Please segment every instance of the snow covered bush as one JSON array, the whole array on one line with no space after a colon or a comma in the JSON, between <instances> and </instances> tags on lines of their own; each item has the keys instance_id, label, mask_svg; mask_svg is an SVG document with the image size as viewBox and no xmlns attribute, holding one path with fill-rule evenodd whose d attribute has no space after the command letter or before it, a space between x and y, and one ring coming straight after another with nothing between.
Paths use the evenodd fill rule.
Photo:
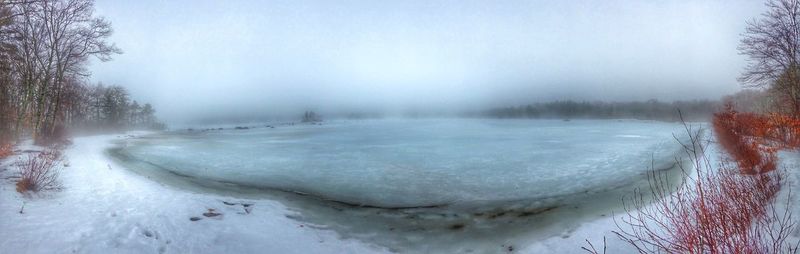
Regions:
<instances>
[{"instance_id":1,"label":"snow covered bush","mask_svg":"<svg viewBox=\"0 0 800 254\"><path fill-rule=\"evenodd\" d=\"M59 150L48 150L36 154L32 153L18 159L17 166L19 173L19 179L16 184L16 190L21 193L30 191L37 192L42 190L55 189L59 187L58 178L60 171L61 160L62 156Z\"/></svg>"}]
</instances>

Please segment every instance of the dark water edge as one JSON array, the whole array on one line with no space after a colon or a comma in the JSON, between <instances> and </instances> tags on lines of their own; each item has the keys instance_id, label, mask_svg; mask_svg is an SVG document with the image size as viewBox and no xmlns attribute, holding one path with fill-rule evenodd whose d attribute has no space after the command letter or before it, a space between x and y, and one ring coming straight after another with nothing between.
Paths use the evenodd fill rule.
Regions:
<instances>
[{"instance_id":1,"label":"dark water edge","mask_svg":"<svg viewBox=\"0 0 800 254\"><path fill-rule=\"evenodd\" d=\"M344 238L353 238L397 252L410 253L492 253L507 252L509 247L519 249L536 240L555 236L570 237L570 232L583 223L622 212L622 199L637 189L648 189L648 171L632 176L620 184L600 189L589 189L571 194L530 200L476 201L417 207L381 207L356 204L345 201L331 199L319 194L298 192L290 190L240 184L212 179L205 179L179 173L164 166L130 156L124 151L125 140L121 140L115 146L106 151L107 155L131 171L176 189L198 193L210 193L234 198L255 200L262 199L275 200L287 206L290 210L287 217L323 230L333 230ZM684 175L681 169L691 167L687 159L678 157L681 151L675 151L675 162L659 162L668 166L650 171L663 176L673 185L680 183Z\"/></svg>"}]
</instances>

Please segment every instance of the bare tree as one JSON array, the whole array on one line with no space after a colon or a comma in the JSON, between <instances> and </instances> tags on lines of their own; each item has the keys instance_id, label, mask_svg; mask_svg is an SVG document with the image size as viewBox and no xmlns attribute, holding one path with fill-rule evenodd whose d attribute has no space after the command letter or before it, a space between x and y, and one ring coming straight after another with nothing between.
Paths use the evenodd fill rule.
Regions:
<instances>
[{"instance_id":1,"label":"bare tree","mask_svg":"<svg viewBox=\"0 0 800 254\"><path fill-rule=\"evenodd\" d=\"M87 68L91 56L103 61L111 60L112 55L122 53L117 47L106 41L112 32L110 22L94 15L94 0L0 0L0 147L16 138L31 134L37 143L59 143L66 140L66 128L79 127L94 130L120 130L134 127L163 128L163 124L157 122L153 114L155 110L148 104L131 103L126 89L119 86L88 85L86 77L90 75Z\"/></svg>"},{"instance_id":2,"label":"bare tree","mask_svg":"<svg viewBox=\"0 0 800 254\"><path fill-rule=\"evenodd\" d=\"M15 122L16 98L15 93L14 78L12 70L12 63L13 47L7 42L10 41L9 34L5 32L10 25L12 20L11 18L13 14L10 8L4 5L0 4L0 146L9 141L14 135L11 131Z\"/></svg>"},{"instance_id":3,"label":"bare tree","mask_svg":"<svg viewBox=\"0 0 800 254\"><path fill-rule=\"evenodd\" d=\"M800 23L798 19L800 14L800 0L768 0L766 4L768 11L759 19L748 22L746 31L743 35L739 49L740 53L749 57L749 61L739 81L754 87L766 87L776 91L789 107L789 111L795 115L800 115Z\"/></svg>"},{"instance_id":4,"label":"bare tree","mask_svg":"<svg viewBox=\"0 0 800 254\"><path fill-rule=\"evenodd\" d=\"M66 115L63 99L72 97L62 95L67 91L72 90L69 86L77 83L72 81L89 75L85 68L91 55L103 61L110 60L113 54L122 53L119 49L105 40L112 34L111 24L104 19L93 16L94 9L93 0L40 0L16 3L11 6L16 16L11 29L15 39L12 41L16 49L17 70L20 74L20 84L23 91L19 118L26 116L33 126L34 135L40 134L47 135L53 132L63 122Z\"/></svg>"}]
</instances>

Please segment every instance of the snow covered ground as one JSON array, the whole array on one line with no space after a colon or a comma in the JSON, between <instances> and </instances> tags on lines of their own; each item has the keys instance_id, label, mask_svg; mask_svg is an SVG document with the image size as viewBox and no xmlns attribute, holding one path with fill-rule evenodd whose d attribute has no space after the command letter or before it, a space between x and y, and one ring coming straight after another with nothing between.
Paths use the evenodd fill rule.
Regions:
<instances>
[{"instance_id":1,"label":"snow covered ground","mask_svg":"<svg viewBox=\"0 0 800 254\"><path fill-rule=\"evenodd\" d=\"M293 213L277 202L266 200L245 200L211 194L198 194L167 187L124 169L106 157L104 151L118 135L75 138L74 145L65 152L70 164L62 172L63 191L52 192L26 199L15 191L13 182L5 179L0 185L0 248L2 253L373 253L386 252L383 248L351 240L341 240L334 232L316 229L287 217ZM3 162L2 178L12 175L14 170L9 164L15 160L11 158ZM212 218L202 216L211 208L222 215ZM241 203L252 204L249 215ZM203 218L198 221L190 221L191 217ZM19 212L24 202L24 212ZM235 203L228 206L224 202Z\"/></svg>"},{"instance_id":2,"label":"snow covered ground","mask_svg":"<svg viewBox=\"0 0 800 254\"><path fill-rule=\"evenodd\" d=\"M783 185L774 202L775 210L779 212L785 212L788 206L789 215L796 224L794 228L786 242L792 245L796 245L800 244L800 159L800 152L796 151L783 151L778 153L779 163L779 168L785 172Z\"/></svg>"},{"instance_id":3,"label":"snow covered ground","mask_svg":"<svg viewBox=\"0 0 800 254\"><path fill-rule=\"evenodd\" d=\"M322 209L317 205L295 200L292 195L271 199L256 195L245 195L186 188L149 179L150 175L133 173L105 153L117 141L130 138L121 134L75 138L73 145L65 151L70 165L62 170L63 190L25 197L14 191L13 181L7 179L0 182L0 247L9 253L385 253L390 252L445 253L469 252L478 253L584 253L580 248L587 238L597 245L602 245L603 237L607 237L609 253L633 253L610 232L616 228L610 211L620 212L613 203L618 197L603 199L580 206L561 207L530 216L520 212L513 216L496 214L500 219L463 218L456 214L451 218L436 221L453 229L414 234L392 232L405 230L409 232L420 229L433 219L423 218L432 215L424 211L410 216L424 217L402 229L399 220L372 220L372 213L387 213L389 217L409 216L409 213L370 209L357 209L346 216L340 215L341 207L333 206ZM13 175L13 157L0 163L0 177L4 178ZM425 237L441 244L423 244L410 249L395 248L409 243L424 242ZM210 209L223 215L212 217L203 216ZM497 222L513 224L500 230ZM303 213L310 207L319 212L313 214ZM335 221L334 217L344 217L351 221Z\"/></svg>"}]
</instances>

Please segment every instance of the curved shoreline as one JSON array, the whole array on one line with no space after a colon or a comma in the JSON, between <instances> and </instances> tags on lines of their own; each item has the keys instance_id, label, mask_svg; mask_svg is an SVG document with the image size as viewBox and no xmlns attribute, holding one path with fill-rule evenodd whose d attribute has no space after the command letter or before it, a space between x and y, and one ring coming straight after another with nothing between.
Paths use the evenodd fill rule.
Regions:
<instances>
[{"instance_id":1,"label":"curved shoreline","mask_svg":"<svg viewBox=\"0 0 800 254\"><path fill-rule=\"evenodd\" d=\"M163 179L163 177L156 177L158 182L174 185L180 188L190 187L178 182L173 182L177 179L186 183L190 183L211 192L220 191L231 194L235 194L242 191L246 193L252 193L252 191L277 192L300 196L320 202L327 202L354 208L369 208L391 210L408 210L442 208L452 207L457 204L450 203L428 204L413 206L387 206L359 203L341 200L318 193L300 191L282 188L254 185L228 181L203 178L181 173L164 166L142 159L134 158L128 154L122 152L122 147L118 145L106 150L108 155L122 163L128 165L127 169L147 177L154 176L159 172L163 172L173 176L174 179ZM585 190L559 195L555 195L526 199L504 200L499 200L487 203L495 203L499 204L516 203L536 202L544 200L559 199L568 199L585 194L590 190ZM645 172L648 174L654 172L668 172L679 167L679 162L672 162L669 166L662 168L651 169ZM606 192L621 189L635 185L635 180L628 185L608 186L595 192ZM143 165L155 169L147 172L141 168L133 164ZM481 204L480 207L484 207L488 204ZM543 208L552 207L552 205L547 205ZM535 207L532 209L538 209L542 207ZM674 154L677 158L678 153Z\"/></svg>"},{"instance_id":2,"label":"curved shoreline","mask_svg":"<svg viewBox=\"0 0 800 254\"><path fill-rule=\"evenodd\" d=\"M352 238L398 251L424 252L428 249L447 249L458 248L456 252L480 250L492 245L513 244L519 247L533 244L539 240L565 234L582 225L621 211L623 205L620 199L638 188L648 188L647 175L654 173L666 175L672 184L679 184L685 175L679 168L692 165L685 165L686 160L673 161L670 167L652 169L631 177L630 181L601 189L590 189L564 195L528 200L511 200L467 206L460 204L445 204L429 206L395 207L373 206L341 201L314 194L276 188L266 188L210 179L202 179L170 170L156 164L144 161L126 162L124 156L119 151L119 144L106 150L106 154L128 170L157 182L185 191L201 194L206 193L255 200L261 199L278 201L297 213L286 216L299 222L315 224L315 228L332 230L345 239ZM465 243L462 239L475 238Z\"/></svg>"}]
</instances>

